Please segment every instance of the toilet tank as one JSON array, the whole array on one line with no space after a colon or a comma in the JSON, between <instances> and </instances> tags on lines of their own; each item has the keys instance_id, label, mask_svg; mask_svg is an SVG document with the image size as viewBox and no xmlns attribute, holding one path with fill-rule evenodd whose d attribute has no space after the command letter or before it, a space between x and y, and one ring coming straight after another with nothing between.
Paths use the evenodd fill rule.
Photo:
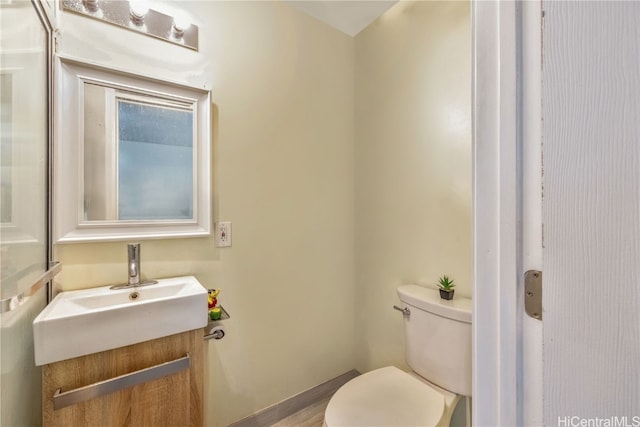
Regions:
<instances>
[{"instance_id":1,"label":"toilet tank","mask_svg":"<svg viewBox=\"0 0 640 427\"><path fill-rule=\"evenodd\" d=\"M430 289L414 285L403 285L398 288L398 293L403 306L410 309L410 315L404 315L406 361L413 371L431 383L459 395L471 396L472 382L471 372L472 360L472 332L471 323L472 303L470 299L456 296L451 300L441 300L438 289Z\"/></svg>"}]
</instances>

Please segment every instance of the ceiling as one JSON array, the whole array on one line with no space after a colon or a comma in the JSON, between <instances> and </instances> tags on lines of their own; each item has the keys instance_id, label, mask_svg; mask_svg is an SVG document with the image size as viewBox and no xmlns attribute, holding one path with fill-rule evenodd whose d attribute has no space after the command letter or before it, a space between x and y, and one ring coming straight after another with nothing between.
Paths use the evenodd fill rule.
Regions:
<instances>
[{"instance_id":1,"label":"ceiling","mask_svg":"<svg viewBox=\"0 0 640 427\"><path fill-rule=\"evenodd\" d=\"M398 2L397 0L392 1L388 0L303 0L301 1L287 1L290 5L296 9L312 16L351 36L354 36Z\"/></svg>"}]
</instances>

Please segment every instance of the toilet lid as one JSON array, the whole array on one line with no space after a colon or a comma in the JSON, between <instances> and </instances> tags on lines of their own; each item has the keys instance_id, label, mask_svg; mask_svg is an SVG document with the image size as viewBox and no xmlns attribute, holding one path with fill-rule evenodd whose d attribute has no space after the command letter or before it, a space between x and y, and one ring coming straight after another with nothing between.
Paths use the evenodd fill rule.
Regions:
<instances>
[{"instance_id":1,"label":"toilet lid","mask_svg":"<svg viewBox=\"0 0 640 427\"><path fill-rule=\"evenodd\" d=\"M421 381L395 367L384 367L359 376L342 386L332 397L325 412L325 424L329 427L371 427L375 426L412 427L436 426L440 420L445 408L444 396Z\"/></svg>"}]
</instances>

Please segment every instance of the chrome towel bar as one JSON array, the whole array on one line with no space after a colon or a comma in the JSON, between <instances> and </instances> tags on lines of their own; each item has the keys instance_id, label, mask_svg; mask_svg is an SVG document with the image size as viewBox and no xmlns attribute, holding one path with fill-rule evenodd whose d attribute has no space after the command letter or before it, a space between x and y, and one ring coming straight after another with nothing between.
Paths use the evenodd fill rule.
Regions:
<instances>
[{"instance_id":1,"label":"chrome towel bar","mask_svg":"<svg viewBox=\"0 0 640 427\"><path fill-rule=\"evenodd\" d=\"M55 261L49 264L49 269L37 278L33 285L26 291L5 299L0 300L0 313L3 313L14 310L19 307L25 302L27 297L33 296L44 284L52 280L54 276L60 272L62 263Z\"/></svg>"},{"instance_id":2,"label":"chrome towel bar","mask_svg":"<svg viewBox=\"0 0 640 427\"><path fill-rule=\"evenodd\" d=\"M185 369L189 369L191 362L191 358L188 352L184 357L147 368L95 383L72 390L64 392L59 389L55 392L53 398L54 410L58 410L82 402L109 394L130 387L171 375Z\"/></svg>"}]
</instances>

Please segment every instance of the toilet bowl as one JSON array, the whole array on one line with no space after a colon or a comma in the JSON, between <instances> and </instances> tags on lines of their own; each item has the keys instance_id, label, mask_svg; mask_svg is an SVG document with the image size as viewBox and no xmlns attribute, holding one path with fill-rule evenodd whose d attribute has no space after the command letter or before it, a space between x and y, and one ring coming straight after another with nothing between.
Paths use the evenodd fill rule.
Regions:
<instances>
[{"instance_id":1,"label":"toilet bowl","mask_svg":"<svg viewBox=\"0 0 640 427\"><path fill-rule=\"evenodd\" d=\"M409 427L448 426L454 409L460 397L439 388L393 366L389 366L366 373L348 382L335 393L326 409L324 427L369 427L380 426Z\"/></svg>"},{"instance_id":2,"label":"toilet bowl","mask_svg":"<svg viewBox=\"0 0 640 427\"><path fill-rule=\"evenodd\" d=\"M438 291L413 285L404 285L398 288L400 299L407 311L403 311L405 331L406 361L413 372L406 372L392 366L377 369L356 377L345 384L333 395L325 411L324 427L442 427L449 426L453 412L461 396L471 396L471 300L459 297L449 301L440 299Z\"/></svg>"}]
</instances>

